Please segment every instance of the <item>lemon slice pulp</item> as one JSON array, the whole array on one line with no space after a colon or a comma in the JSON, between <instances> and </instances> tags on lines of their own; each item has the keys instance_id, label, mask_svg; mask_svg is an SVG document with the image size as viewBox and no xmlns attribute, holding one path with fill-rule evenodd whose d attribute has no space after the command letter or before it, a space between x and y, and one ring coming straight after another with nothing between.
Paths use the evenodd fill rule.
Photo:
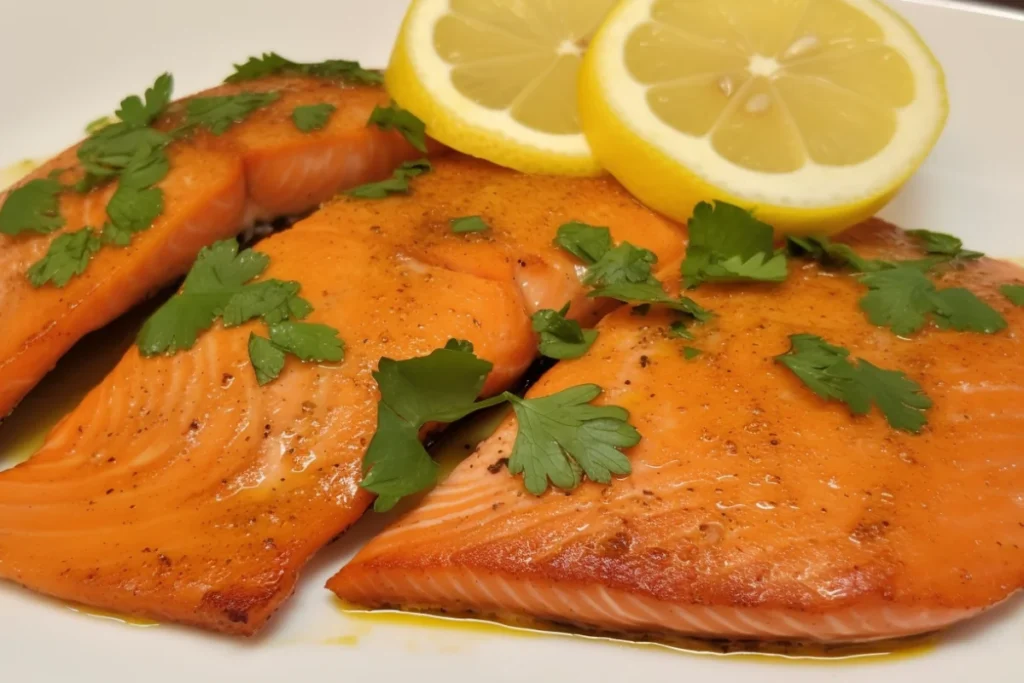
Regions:
<instances>
[{"instance_id":1,"label":"lemon slice pulp","mask_svg":"<svg viewBox=\"0 0 1024 683\"><path fill-rule=\"evenodd\" d=\"M874 214L920 165L942 130L947 111L943 73L929 50L904 20L876 0L624 0L608 19L593 42L580 76L581 121L597 158L647 205L684 220L699 200L722 199L757 209L760 216L788 233L834 232Z\"/></svg>"},{"instance_id":2,"label":"lemon slice pulp","mask_svg":"<svg viewBox=\"0 0 1024 683\"><path fill-rule=\"evenodd\" d=\"M399 104L424 120L430 135L455 149L524 171L545 173L594 174L601 172L581 131L577 111L577 80L583 52L615 0L415 0L409 9L386 75L388 89Z\"/></svg>"}]
</instances>

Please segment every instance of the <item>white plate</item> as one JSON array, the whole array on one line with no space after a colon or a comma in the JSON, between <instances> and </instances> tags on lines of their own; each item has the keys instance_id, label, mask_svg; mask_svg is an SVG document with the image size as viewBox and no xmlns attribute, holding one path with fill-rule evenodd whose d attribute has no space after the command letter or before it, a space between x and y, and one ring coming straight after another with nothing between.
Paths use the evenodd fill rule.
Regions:
<instances>
[{"instance_id":1,"label":"white plate","mask_svg":"<svg viewBox=\"0 0 1024 683\"><path fill-rule=\"evenodd\" d=\"M72 680L77 682L246 680L251 681L349 680L481 681L614 680L758 681L762 683L872 680L876 683L903 681L1019 681L1024 667L1024 600L1017 600L940 639L938 646L911 656L859 660L842 665L682 654L655 647L631 647L561 636L518 637L492 629L453 629L346 617L334 605L322 584L383 521L371 513L344 539L319 555L306 573L292 602L277 616L270 632L257 640L240 641L167 626L139 628L73 612L65 605L0 584L0 679L13 682ZM171 4L124 0L48 3L35 0L4 0L0 16L0 82L0 167L52 152L80 136L84 123L110 112L124 94L140 91L161 70L172 70L181 95L214 84L228 72L230 63L271 48L294 58L348 57L383 66L405 5L404 0L179 0ZM953 109L947 132L923 169L884 215L906 226L950 231L967 238L968 246L1006 257L1024 256L1019 194L1024 186L1024 92L1019 71L1024 64L1024 15L951 2L892 0L931 44L947 71Z\"/></svg>"}]
</instances>

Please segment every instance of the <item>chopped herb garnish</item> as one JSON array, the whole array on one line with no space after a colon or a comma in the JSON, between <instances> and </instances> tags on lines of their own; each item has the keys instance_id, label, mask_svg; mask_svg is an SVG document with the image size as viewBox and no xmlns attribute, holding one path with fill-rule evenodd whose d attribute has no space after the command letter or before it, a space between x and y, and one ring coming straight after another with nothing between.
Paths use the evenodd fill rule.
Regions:
<instances>
[{"instance_id":1,"label":"chopped herb garnish","mask_svg":"<svg viewBox=\"0 0 1024 683\"><path fill-rule=\"evenodd\" d=\"M685 322L680 320L672 323L669 328L669 337L687 340L693 340L694 336Z\"/></svg>"},{"instance_id":2,"label":"chopped herb garnish","mask_svg":"<svg viewBox=\"0 0 1024 683\"><path fill-rule=\"evenodd\" d=\"M684 346L682 352L685 360L693 360L697 358L702 355L702 351L694 347Z\"/></svg>"},{"instance_id":3,"label":"chopped herb garnish","mask_svg":"<svg viewBox=\"0 0 1024 683\"><path fill-rule=\"evenodd\" d=\"M896 263L880 260L866 259L858 255L852 248L845 244L832 242L828 237L818 236L807 236L803 237L787 237L787 247L790 255L807 257L828 266L839 267L848 267L855 271L865 273L896 267Z\"/></svg>"},{"instance_id":4,"label":"chopped herb garnish","mask_svg":"<svg viewBox=\"0 0 1024 683\"><path fill-rule=\"evenodd\" d=\"M751 212L728 203L718 202L712 205L701 201L695 208L689 223L689 241L685 260L681 267L686 288L694 288L705 282L725 282L748 281L782 282L787 276L787 262L785 252L775 252L773 241L774 233L772 227L756 219Z\"/></svg>"},{"instance_id":5,"label":"chopped herb garnish","mask_svg":"<svg viewBox=\"0 0 1024 683\"><path fill-rule=\"evenodd\" d=\"M1000 287L1000 292L1014 305L1019 307L1024 305L1024 285L1016 284L1008 284Z\"/></svg>"},{"instance_id":6,"label":"chopped herb garnish","mask_svg":"<svg viewBox=\"0 0 1024 683\"><path fill-rule=\"evenodd\" d=\"M338 108L334 105L329 103L322 103L318 104L295 107L292 113L292 118L294 123L299 130L307 133L323 129L327 124L332 114Z\"/></svg>"},{"instance_id":7,"label":"chopped herb garnish","mask_svg":"<svg viewBox=\"0 0 1024 683\"><path fill-rule=\"evenodd\" d=\"M95 133L111 124L116 123L117 119L109 115L96 118L87 124L84 129L86 134L90 135Z\"/></svg>"},{"instance_id":8,"label":"chopped herb garnish","mask_svg":"<svg viewBox=\"0 0 1024 683\"><path fill-rule=\"evenodd\" d=\"M256 111L267 106L278 99L279 94L275 92L243 92L236 95L194 98L188 101L186 107L186 127L204 127L215 135L221 135L234 124L243 121Z\"/></svg>"},{"instance_id":9,"label":"chopped herb garnish","mask_svg":"<svg viewBox=\"0 0 1024 683\"><path fill-rule=\"evenodd\" d=\"M129 244L132 234L147 230L163 211L163 192L158 188L135 189L122 183L114 193L107 205L106 209L110 222L103 229L104 240L120 246Z\"/></svg>"},{"instance_id":10,"label":"chopped herb garnish","mask_svg":"<svg viewBox=\"0 0 1024 683\"><path fill-rule=\"evenodd\" d=\"M287 321L271 325L269 329L271 342L283 350L297 357L304 362L340 362L344 356L344 345L336 329L324 324L303 322Z\"/></svg>"},{"instance_id":11,"label":"chopped herb garnish","mask_svg":"<svg viewBox=\"0 0 1024 683\"><path fill-rule=\"evenodd\" d=\"M171 353L194 346L200 332L211 327L219 316L227 329L260 317L269 327L269 340L253 333L249 340L250 359L259 384L263 385L277 377L284 365L285 354L290 353L303 361L336 362L344 358L344 346L335 329L323 324L293 322L307 316L313 307L298 295L300 283L273 279L249 283L266 269L269 259L266 254L249 249L240 252L235 240L225 240L203 249L185 280L180 292L165 303L144 324L136 340L143 356Z\"/></svg>"},{"instance_id":12,"label":"chopped herb garnish","mask_svg":"<svg viewBox=\"0 0 1024 683\"><path fill-rule=\"evenodd\" d=\"M393 103L388 107L375 107L368 121L368 125L375 125L383 130L396 130L415 148L423 153L427 153L426 140L426 127L423 121L410 112Z\"/></svg>"},{"instance_id":13,"label":"chopped herb garnish","mask_svg":"<svg viewBox=\"0 0 1024 683\"><path fill-rule=\"evenodd\" d=\"M28 271L28 279L33 286L38 288L50 282L59 287L63 287L75 276L83 273L92 257L101 248L101 242L90 226L79 230L62 234L56 237L50 245L46 255L42 259L31 266Z\"/></svg>"},{"instance_id":14,"label":"chopped herb garnish","mask_svg":"<svg viewBox=\"0 0 1024 683\"><path fill-rule=\"evenodd\" d=\"M481 216L467 216L466 217L454 218L450 220L451 231L457 234L481 232L488 230L490 228Z\"/></svg>"},{"instance_id":15,"label":"chopped herb garnish","mask_svg":"<svg viewBox=\"0 0 1024 683\"><path fill-rule=\"evenodd\" d=\"M650 284L657 285L657 280L652 277L652 267L657 261L657 256L649 250L636 247L628 242L624 242L605 252L603 256L588 268L582 280L584 284L598 287L622 284Z\"/></svg>"},{"instance_id":16,"label":"chopped herb garnish","mask_svg":"<svg viewBox=\"0 0 1024 683\"><path fill-rule=\"evenodd\" d=\"M48 178L31 180L9 192L6 199L0 207L0 234L17 235L27 231L45 234L58 230L66 223L60 212L60 194L63 189L61 182L53 174Z\"/></svg>"},{"instance_id":17,"label":"chopped herb garnish","mask_svg":"<svg viewBox=\"0 0 1024 683\"><path fill-rule=\"evenodd\" d=\"M917 239L928 254L933 255L945 256L958 261L973 260L984 256L982 252L964 250L962 240L952 235L926 230L909 230L907 234Z\"/></svg>"},{"instance_id":18,"label":"chopped herb garnish","mask_svg":"<svg viewBox=\"0 0 1024 683\"><path fill-rule=\"evenodd\" d=\"M635 303L640 302L666 306L671 309L691 316L698 322L707 322L713 317L713 313L704 308L688 297L682 296L674 298L665 293L660 284L661 283L626 283L604 286L589 292L588 297L606 297L629 303Z\"/></svg>"},{"instance_id":19,"label":"chopped herb garnish","mask_svg":"<svg viewBox=\"0 0 1024 683\"><path fill-rule=\"evenodd\" d=\"M445 423L452 422L484 408L503 402L503 397L477 402L477 398L493 365L475 356L471 343L452 340L444 348L436 350L427 356L403 360L382 358L374 375L381 395L378 405L377 427L363 460L364 477L361 487L379 495L373 508L381 512L391 509L402 497L422 491L436 483L437 465L430 457L419 438L420 429L430 422Z\"/></svg>"},{"instance_id":20,"label":"chopped herb garnish","mask_svg":"<svg viewBox=\"0 0 1024 683\"><path fill-rule=\"evenodd\" d=\"M362 185L347 191L347 195L357 198L370 199L381 199L393 194L407 194L410 190L409 180L415 177L430 171L431 167L429 161L423 159L416 161L404 162L393 172L392 177L386 180Z\"/></svg>"},{"instance_id":21,"label":"chopped herb garnish","mask_svg":"<svg viewBox=\"0 0 1024 683\"><path fill-rule=\"evenodd\" d=\"M258 57L250 57L245 63L235 65L235 72L226 78L226 82L235 83L256 79L275 74L290 74L305 75L360 84L375 85L383 82L383 77L379 71L363 69L358 62L346 60L328 60L316 63L301 63L290 60L272 52L268 52Z\"/></svg>"},{"instance_id":22,"label":"chopped herb garnish","mask_svg":"<svg viewBox=\"0 0 1024 683\"><path fill-rule=\"evenodd\" d=\"M250 333L248 348L250 360L257 378L257 382L261 386L269 383L277 378L285 365L286 355L284 351L268 339L254 333Z\"/></svg>"},{"instance_id":23,"label":"chopped herb garnish","mask_svg":"<svg viewBox=\"0 0 1024 683\"><path fill-rule=\"evenodd\" d=\"M589 404L603 392L599 386L590 384L573 387L552 395L528 400L507 393L508 400L512 403L519 425L508 467L512 474L523 474L526 489L535 495L541 495L547 490L550 483L563 490L572 490L581 483L583 473L593 482L610 483L612 475L628 475L631 471L629 460L619 449L635 446L640 440L640 433L628 422L629 412L618 406L596 406Z\"/></svg>"},{"instance_id":24,"label":"chopped herb garnish","mask_svg":"<svg viewBox=\"0 0 1024 683\"><path fill-rule=\"evenodd\" d=\"M150 356L165 353L173 354L180 350L189 349L194 345L200 332L212 326L216 318L222 315L233 297L241 292L246 283L260 275L268 265L269 259L265 254L248 249L239 252L236 240L224 240L202 249L184 282L181 291L171 298L148 319L140 331L137 342L143 355Z\"/></svg>"},{"instance_id":25,"label":"chopped herb garnish","mask_svg":"<svg viewBox=\"0 0 1024 683\"><path fill-rule=\"evenodd\" d=\"M592 226L581 222L570 222L559 227L554 241L556 245L572 254L588 265L592 265L604 257L606 253L612 249L612 240L609 228Z\"/></svg>"},{"instance_id":26,"label":"chopped herb garnish","mask_svg":"<svg viewBox=\"0 0 1024 683\"><path fill-rule=\"evenodd\" d=\"M829 344L820 337L808 334L790 335L791 349L786 354L776 357L776 361L791 370L809 388L824 400L835 400L846 403L852 415L866 415L873 403L878 406L892 428L919 433L927 421L924 413L933 403L923 392L920 386L901 372L882 369L860 358L854 365L847 349Z\"/></svg>"},{"instance_id":27,"label":"chopped herb garnish","mask_svg":"<svg viewBox=\"0 0 1024 683\"><path fill-rule=\"evenodd\" d=\"M546 309L539 311L532 316L533 329L540 335L539 349L541 354L547 357L561 360L581 357L590 349L599 334L597 330L583 330L578 322L565 318L571 305L567 304L559 311Z\"/></svg>"},{"instance_id":28,"label":"chopped herb garnish","mask_svg":"<svg viewBox=\"0 0 1024 683\"><path fill-rule=\"evenodd\" d=\"M136 95L131 95L122 100L120 107L115 113L118 118L127 125L134 128L140 128L150 126L160 115L170 103L173 90L173 77L168 73L164 73L157 78L153 85L145 91L144 100Z\"/></svg>"},{"instance_id":29,"label":"chopped herb garnish","mask_svg":"<svg viewBox=\"0 0 1024 683\"><path fill-rule=\"evenodd\" d=\"M897 335L908 336L920 330L931 317L940 328L991 334L1005 329L1007 323L1000 314L967 289L959 288L938 289L918 268L905 266L861 275L861 281L871 290L859 302L873 324L891 328Z\"/></svg>"}]
</instances>

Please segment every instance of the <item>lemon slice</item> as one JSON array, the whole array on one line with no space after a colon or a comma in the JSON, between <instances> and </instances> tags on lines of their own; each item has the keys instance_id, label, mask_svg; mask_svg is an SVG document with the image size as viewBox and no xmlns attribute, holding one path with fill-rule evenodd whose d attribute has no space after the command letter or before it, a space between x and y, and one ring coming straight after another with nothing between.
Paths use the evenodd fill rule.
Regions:
<instances>
[{"instance_id":1,"label":"lemon slice","mask_svg":"<svg viewBox=\"0 0 1024 683\"><path fill-rule=\"evenodd\" d=\"M408 10L386 74L386 85L394 100L426 122L429 135L459 151L526 172L578 175L592 175L601 172L580 129L577 104L577 82L583 51L616 0L415 0Z\"/></svg>"},{"instance_id":2,"label":"lemon slice","mask_svg":"<svg viewBox=\"0 0 1024 683\"><path fill-rule=\"evenodd\" d=\"M580 75L581 121L597 159L645 204L679 219L686 219L697 201L719 199L756 209L760 218L789 233L833 233L869 217L885 204L919 166L937 140L948 114L943 70L915 31L894 12L876 0L625 0L610 15L592 43Z\"/></svg>"}]
</instances>

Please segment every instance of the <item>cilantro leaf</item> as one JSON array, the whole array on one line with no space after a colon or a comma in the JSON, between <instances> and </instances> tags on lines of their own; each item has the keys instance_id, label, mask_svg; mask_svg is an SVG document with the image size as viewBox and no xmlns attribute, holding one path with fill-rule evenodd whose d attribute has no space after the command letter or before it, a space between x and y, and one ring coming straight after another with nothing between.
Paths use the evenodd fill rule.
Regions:
<instances>
[{"instance_id":1,"label":"cilantro leaf","mask_svg":"<svg viewBox=\"0 0 1024 683\"><path fill-rule=\"evenodd\" d=\"M191 348L195 343L199 332L211 327L217 316L221 315L233 296L240 292L245 283L261 274L268 264L268 258L265 254L248 249L239 253L236 240L223 240L203 249L186 278L180 292L171 298L148 319L140 331L137 340L142 355L149 356Z\"/></svg>"},{"instance_id":2,"label":"cilantro leaf","mask_svg":"<svg viewBox=\"0 0 1024 683\"><path fill-rule=\"evenodd\" d=\"M434 484L438 467L430 457L419 438L420 429L429 422L452 422L472 413L504 401L503 397L477 402L477 398L493 365L475 356L469 343L452 340L442 349L438 349L426 356L404 360L382 358L373 376L377 382L381 397L378 405L377 428L363 459L364 478L360 486L378 495L374 510L382 512L392 508L402 497L416 493Z\"/></svg>"},{"instance_id":3,"label":"cilantro leaf","mask_svg":"<svg viewBox=\"0 0 1024 683\"><path fill-rule=\"evenodd\" d=\"M172 140L170 134L148 127L135 128L122 122L118 122L103 128L87 138L78 149L77 156L87 176L75 186L78 191L85 191L121 173L131 166L141 164L141 160L149 159L152 152L165 146Z\"/></svg>"},{"instance_id":4,"label":"cilantro leaf","mask_svg":"<svg viewBox=\"0 0 1024 683\"><path fill-rule=\"evenodd\" d=\"M145 189L136 189L129 186L120 185L114 193L107 205L106 210L111 222L116 228L116 232L127 235L147 230L152 224L163 212L163 191L159 188L152 187Z\"/></svg>"},{"instance_id":5,"label":"cilantro leaf","mask_svg":"<svg viewBox=\"0 0 1024 683\"><path fill-rule=\"evenodd\" d=\"M46 179L34 179L10 191L0 208L0 234L17 235L29 231L46 234L61 228L66 222L60 214L60 203L59 196L64 187L54 176Z\"/></svg>"},{"instance_id":6,"label":"cilantro leaf","mask_svg":"<svg viewBox=\"0 0 1024 683\"><path fill-rule=\"evenodd\" d=\"M873 404L877 405L891 427L895 429L918 433L927 422L925 412L933 403L923 392L920 386L901 372L882 369L862 359L855 365L850 359L848 350L830 344L820 337L808 334L799 334L790 336L791 350L777 357L776 361L789 369L816 394L826 400L834 400L846 403L852 415L866 415Z\"/></svg>"},{"instance_id":7,"label":"cilantro leaf","mask_svg":"<svg viewBox=\"0 0 1024 683\"><path fill-rule=\"evenodd\" d=\"M1006 320L995 310L969 290L964 288L946 288L935 292L934 296L936 300L934 313L936 325L941 329L951 328L958 331L970 331L991 334L1004 330L1007 326Z\"/></svg>"},{"instance_id":8,"label":"cilantro leaf","mask_svg":"<svg viewBox=\"0 0 1024 683\"><path fill-rule=\"evenodd\" d=\"M324 324L287 321L272 324L269 329L271 342L284 351L288 352L306 362L338 362L344 359L344 343L338 336L338 330Z\"/></svg>"},{"instance_id":9,"label":"cilantro leaf","mask_svg":"<svg viewBox=\"0 0 1024 683\"><path fill-rule=\"evenodd\" d=\"M785 253L774 252L774 232L771 226L756 219L751 212L723 201L712 205L702 201L696 206L688 224L689 236L686 258L681 266L685 287L692 289L704 282L766 281L781 283L788 275Z\"/></svg>"},{"instance_id":10,"label":"cilantro leaf","mask_svg":"<svg viewBox=\"0 0 1024 683\"><path fill-rule=\"evenodd\" d=\"M125 167L119 171L119 181L120 187L142 189L153 186L165 178L170 168L170 162L163 147L152 148L143 144L129 160Z\"/></svg>"},{"instance_id":11,"label":"cilantro leaf","mask_svg":"<svg viewBox=\"0 0 1024 683\"><path fill-rule=\"evenodd\" d=\"M285 352L267 338L251 333L249 338L248 349L250 360L256 374L258 385L263 386L277 378L285 365Z\"/></svg>"},{"instance_id":12,"label":"cilantro leaf","mask_svg":"<svg viewBox=\"0 0 1024 683\"><path fill-rule=\"evenodd\" d=\"M702 355L702 351L694 347L684 346L683 349L683 355L685 359L689 361L697 358Z\"/></svg>"},{"instance_id":13,"label":"cilantro leaf","mask_svg":"<svg viewBox=\"0 0 1024 683\"><path fill-rule=\"evenodd\" d=\"M598 385L580 385L542 398L524 399L508 394L520 426L508 464L511 474L523 474L526 489L535 495L541 495L548 489L549 483L562 490L570 490L579 486L583 474L596 483L610 483L612 475L627 475L632 471L629 461L620 449L637 445L641 435L628 423L629 413L619 406L595 406L590 404L602 391Z\"/></svg>"},{"instance_id":14,"label":"cilantro leaf","mask_svg":"<svg viewBox=\"0 0 1024 683\"><path fill-rule=\"evenodd\" d=\"M584 223L573 221L559 227L554 242L558 246L572 254L588 265L593 265L603 258L612 248L612 240L609 228L592 226Z\"/></svg>"},{"instance_id":15,"label":"cilantro leaf","mask_svg":"<svg viewBox=\"0 0 1024 683\"><path fill-rule=\"evenodd\" d=\"M859 302L873 324L891 328L898 336L908 336L920 330L933 315L939 327L990 334L1005 329L1006 323L1000 314L968 290L960 288L937 290L934 284L917 268L909 265L862 275L861 280L871 290Z\"/></svg>"},{"instance_id":16,"label":"cilantro leaf","mask_svg":"<svg viewBox=\"0 0 1024 683\"><path fill-rule=\"evenodd\" d=\"M488 230L490 228L481 216L467 216L466 217L454 218L450 220L450 226L453 233L459 234L481 232Z\"/></svg>"},{"instance_id":17,"label":"cilantro leaf","mask_svg":"<svg viewBox=\"0 0 1024 683\"><path fill-rule=\"evenodd\" d=\"M918 240L928 254L946 256L952 259L963 261L976 259L985 255L981 252L964 250L962 241L953 235L925 230L911 230L906 233Z\"/></svg>"},{"instance_id":18,"label":"cilantro leaf","mask_svg":"<svg viewBox=\"0 0 1024 683\"><path fill-rule=\"evenodd\" d=\"M636 247L628 242L624 242L607 252L595 263L588 268L582 280L584 284L598 286L624 284L657 283L652 277L652 267L657 261L657 256L652 252L646 249Z\"/></svg>"},{"instance_id":19,"label":"cilantro leaf","mask_svg":"<svg viewBox=\"0 0 1024 683\"><path fill-rule=\"evenodd\" d=\"M671 309L691 316L699 322L707 322L715 315L710 311L704 308L688 297L671 298L658 282L645 282L643 283L624 283L605 286L589 292L587 296L592 298L603 297L610 298L629 303L641 302L645 303L663 305Z\"/></svg>"},{"instance_id":20,"label":"cilantro leaf","mask_svg":"<svg viewBox=\"0 0 1024 683\"><path fill-rule=\"evenodd\" d=\"M269 105L278 99L278 92L243 92L236 95L192 98L186 105L186 127L206 127L213 135L221 135L234 124L243 121L256 111Z\"/></svg>"},{"instance_id":21,"label":"cilantro leaf","mask_svg":"<svg viewBox=\"0 0 1024 683\"><path fill-rule=\"evenodd\" d=\"M225 306L222 317L225 327L237 326L260 316L269 325L292 319L302 319L312 311L312 306L304 299L298 296L301 286L299 282L269 279L263 281L246 285L237 293L232 296Z\"/></svg>"},{"instance_id":22,"label":"cilantro leaf","mask_svg":"<svg viewBox=\"0 0 1024 683\"><path fill-rule=\"evenodd\" d=\"M386 180L362 185L347 191L345 194L355 198L374 199L384 198L392 194L407 194L410 190L409 180L430 171L432 167L426 159L415 161L405 162L394 171L391 178Z\"/></svg>"},{"instance_id":23,"label":"cilantro leaf","mask_svg":"<svg viewBox=\"0 0 1024 683\"><path fill-rule=\"evenodd\" d=\"M680 320L672 323L669 328L669 337L674 338L678 338L688 340L693 340L694 336L684 321Z\"/></svg>"},{"instance_id":24,"label":"cilantro leaf","mask_svg":"<svg viewBox=\"0 0 1024 683\"><path fill-rule=\"evenodd\" d=\"M1008 284L1000 287L1000 292L1014 305L1019 307L1024 305L1024 285L1016 284Z\"/></svg>"},{"instance_id":25,"label":"cilantro leaf","mask_svg":"<svg viewBox=\"0 0 1024 683\"><path fill-rule=\"evenodd\" d=\"M426 140L426 127L423 121L410 112L393 103L387 107L376 106L369 119L368 125L375 125L382 130L396 130L415 148L423 153L427 153Z\"/></svg>"},{"instance_id":26,"label":"cilantro leaf","mask_svg":"<svg viewBox=\"0 0 1024 683\"><path fill-rule=\"evenodd\" d=\"M273 52L269 52L257 57L250 57L245 63L234 65L236 71L224 80L231 84L278 74L293 74L306 75L361 84L376 85L383 82L383 78L379 71L363 69L358 62L346 60L328 60L316 63L298 63L283 57Z\"/></svg>"},{"instance_id":27,"label":"cilantro leaf","mask_svg":"<svg viewBox=\"0 0 1024 683\"><path fill-rule=\"evenodd\" d=\"M832 242L828 237L821 236L787 237L787 249L791 255L808 257L827 266L842 267L849 267L858 272L864 273L875 272L896 267L897 263L872 259L866 259L858 255L852 248L845 244Z\"/></svg>"},{"instance_id":28,"label":"cilantro leaf","mask_svg":"<svg viewBox=\"0 0 1024 683\"><path fill-rule=\"evenodd\" d=\"M555 359L571 359L583 356L595 342L598 335L598 330L583 330L578 322L564 318L571 306L567 304L559 311L548 309L540 310L532 316L533 330L540 335L539 351L542 355Z\"/></svg>"},{"instance_id":29,"label":"cilantro leaf","mask_svg":"<svg viewBox=\"0 0 1024 683\"><path fill-rule=\"evenodd\" d=\"M50 245L46 255L42 259L31 266L28 271L28 279L34 287L41 287L51 281L56 287L63 287L75 276L83 273L92 257L101 247L101 243L94 233L92 228L86 227L79 230L59 235Z\"/></svg>"},{"instance_id":30,"label":"cilantro leaf","mask_svg":"<svg viewBox=\"0 0 1024 683\"><path fill-rule=\"evenodd\" d=\"M155 84L145 91L145 103L138 95L133 95L122 100L120 107L116 112L117 117L122 121L132 127L145 127L150 125L164 110L170 102L173 89L173 77L168 73L164 73L156 79Z\"/></svg>"},{"instance_id":31,"label":"cilantro leaf","mask_svg":"<svg viewBox=\"0 0 1024 683\"><path fill-rule=\"evenodd\" d=\"M326 125L333 113L337 108L335 105L328 103L317 104L297 107L292 111L292 118L297 128L301 131L306 133L323 129Z\"/></svg>"}]
</instances>

